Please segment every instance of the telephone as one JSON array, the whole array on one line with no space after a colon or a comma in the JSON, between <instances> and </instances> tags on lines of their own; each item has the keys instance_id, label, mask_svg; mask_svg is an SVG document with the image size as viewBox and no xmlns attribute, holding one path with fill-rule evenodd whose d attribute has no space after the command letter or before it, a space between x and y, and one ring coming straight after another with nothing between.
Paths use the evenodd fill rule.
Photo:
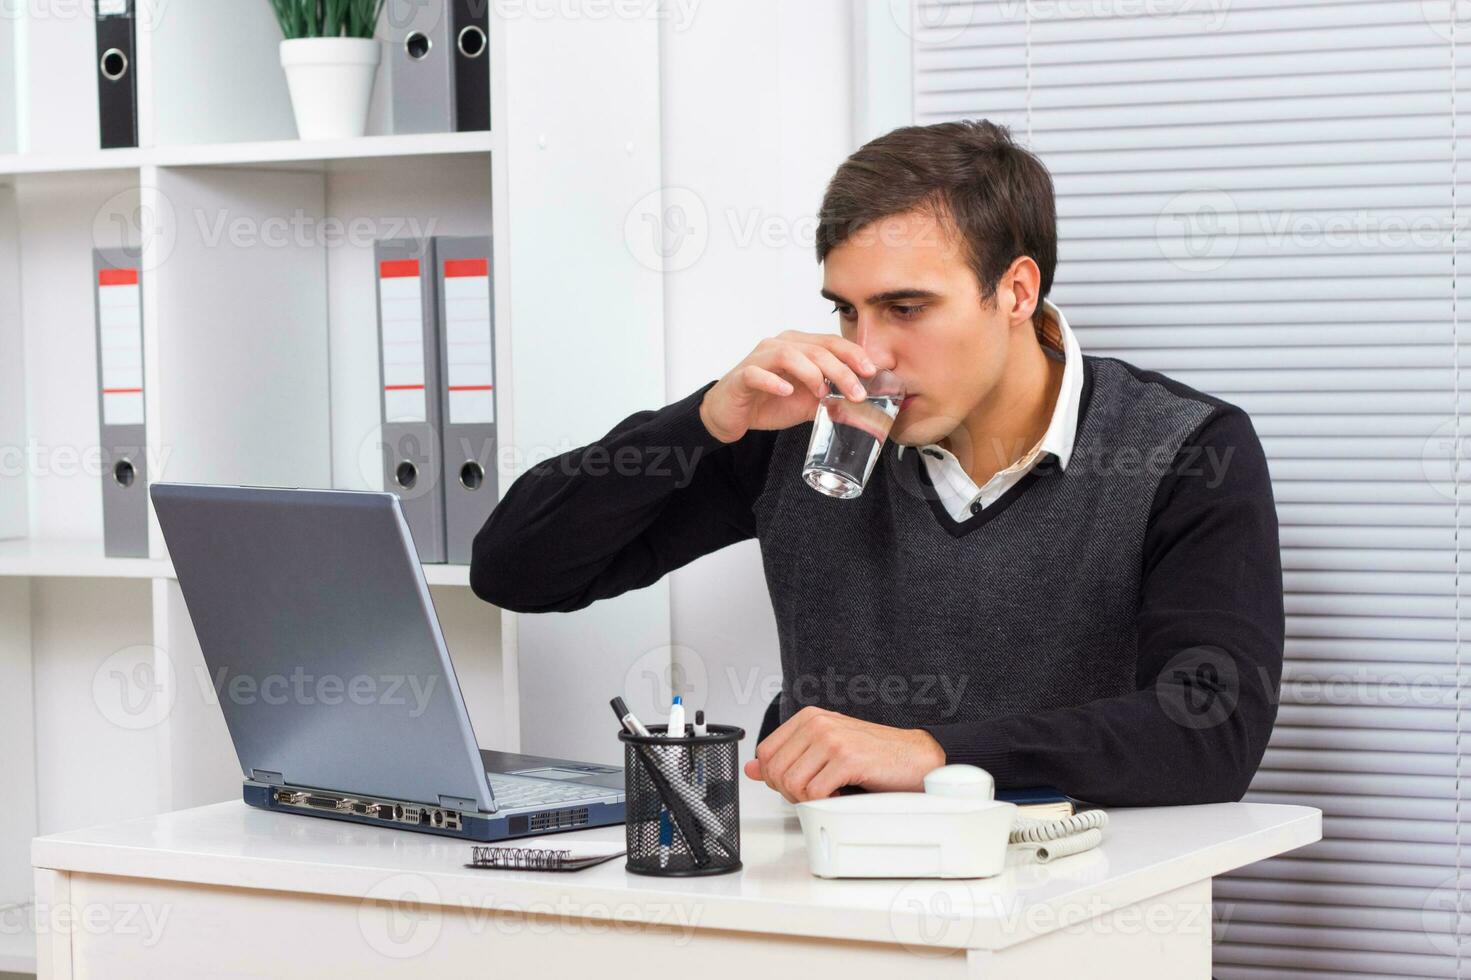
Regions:
<instances>
[{"instance_id":1,"label":"telephone","mask_svg":"<svg viewBox=\"0 0 1471 980\"><path fill-rule=\"evenodd\" d=\"M924 792L866 793L799 802L796 806L813 875L829 878L899 877L975 878L995 876L1003 870L1009 846L1026 851L1032 860L1042 862L1097 847L1108 818L1103 810L1090 810L1057 820L1036 820L1022 815L1015 803L994 800L994 778L982 768L954 763L931 771L924 779Z\"/></svg>"}]
</instances>

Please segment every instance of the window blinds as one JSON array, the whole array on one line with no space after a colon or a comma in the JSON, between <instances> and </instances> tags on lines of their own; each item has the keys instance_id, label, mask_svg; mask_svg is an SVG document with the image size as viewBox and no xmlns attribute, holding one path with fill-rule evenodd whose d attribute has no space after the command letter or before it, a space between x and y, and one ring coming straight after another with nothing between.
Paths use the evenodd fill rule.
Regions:
<instances>
[{"instance_id":1,"label":"window blinds","mask_svg":"<svg viewBox=\"0 0 1471 980\"><path fill-rule=\"evenodd\" d=\"M1216 879L1216 978L1471 977L1471 917L1458 913L1471 899L1471 861L1460 849L1462 715L1456 685L1467 496L1457 503L1471 425L1455 322L1470 315L1468 246L1451 235L1471 197L1455 178L1453 132L1466 133L1471 115L1471 10L1452 39L1450 0L1078 0L918 1L913 13L916 122L982 117L1004 123L1050 167L1058 195L1059 267L1052 297L1070 318L1085 352L1123 358L1239 404L1249 412L1269 457L1280 521L1287 619L1286 661L1277 726L1247 800L1310 804L1324 811L1324 841Z\"/></svg>"}]
</instances>

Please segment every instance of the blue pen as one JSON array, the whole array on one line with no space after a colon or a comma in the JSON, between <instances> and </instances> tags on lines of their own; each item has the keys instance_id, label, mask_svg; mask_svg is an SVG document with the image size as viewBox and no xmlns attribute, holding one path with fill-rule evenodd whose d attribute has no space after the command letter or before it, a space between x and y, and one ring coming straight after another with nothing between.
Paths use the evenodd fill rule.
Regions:
<instances>
[{"instance_id":1,"label":"blue pen","mask_svg":"<svg viewBox=\"0 0 1471 980\"><path fill-rule=\"evenodd\" d=\"M667 868L670 851L673 841L673 829L668 808L661 808L659 822L659 842L660 864L661 869Z\"/></svg>"},{"instance_id":2,"label":"blue pen","mask_svg":"<svg viewBox=\"0 0 1471 980\"><path fill-rule=\"evenodd\" d=\"M668 858L673 842L673 824L667 808L661 809L660 842L661 868L667 867ZM684 737L684 712L681 695L674 695L672 701L671 710L665 733L665 737Z\"/></svg>"}]
</instances>

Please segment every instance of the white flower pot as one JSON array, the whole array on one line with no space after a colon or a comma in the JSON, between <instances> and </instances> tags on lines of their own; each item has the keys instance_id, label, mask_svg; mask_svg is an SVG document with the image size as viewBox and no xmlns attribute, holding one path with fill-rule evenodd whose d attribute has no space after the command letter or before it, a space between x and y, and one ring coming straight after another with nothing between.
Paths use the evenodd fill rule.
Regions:
<instances>
[{"instance_id":1,"label":"white flower pot","mask_svg":"<svg viewBox=\"0 0 1471 980\"><path fill-rule=\"evenodd\" d=\"M286 75L299 135L302 140L349 138L364 135L375 74L381 59L381 44L377 39L336 37L290 39L280 42L280 59Z\"/></svg>"}]
</instances>

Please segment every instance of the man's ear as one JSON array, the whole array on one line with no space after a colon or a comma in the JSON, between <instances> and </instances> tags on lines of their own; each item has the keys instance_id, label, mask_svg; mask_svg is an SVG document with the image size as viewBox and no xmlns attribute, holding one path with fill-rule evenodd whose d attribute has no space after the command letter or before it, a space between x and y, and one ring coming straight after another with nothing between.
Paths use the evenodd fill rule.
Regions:
<instances>
[{"instance_id":1,"label":"man's ear","mask_svg":"<svg viewBox=\"0 0 1471 980\"><path fill-rule=\"evenodd\" d=\"M1005 311L1009 328L1018 329L1024 325L1030 329L1041 308L1040 287L1040 269L1031 257L1023 255L1015 259L1001 279L1001 284L998 288L998 301L1001 297L1004 289L1011 297L1010 308Z\"/></svg>"}]
</instances>

